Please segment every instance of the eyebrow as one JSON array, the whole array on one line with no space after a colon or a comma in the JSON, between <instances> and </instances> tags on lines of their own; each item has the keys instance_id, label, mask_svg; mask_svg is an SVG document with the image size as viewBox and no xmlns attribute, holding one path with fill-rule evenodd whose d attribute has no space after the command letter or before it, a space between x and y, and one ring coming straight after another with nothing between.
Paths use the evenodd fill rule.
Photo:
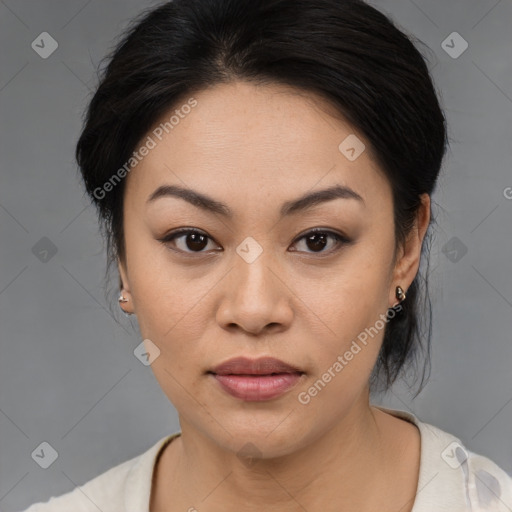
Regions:
<instances>
[{"instance_id":1,"label":"eyebrow","mask_svg":"<svg viewBox=\"0 0 512 512\"><path fill-rule=\"evenodd\" d=\"M285 202L280 209L280 216L283 217L305 211L319 204L337 199L352 199L357 200L360 204L365 205L364 199L359 194L349 187L340 185L335 185L328 188L310 193L307 193L297 199ZM153 202L160 198L167 197L174 197L182 199L199 208L209 212L221 215L230 219L233 217L233 212L227 205L212 198L202 193L176 185L162 185L155 190L148 198L146 204Z\"/></svg>"}]
</instances>

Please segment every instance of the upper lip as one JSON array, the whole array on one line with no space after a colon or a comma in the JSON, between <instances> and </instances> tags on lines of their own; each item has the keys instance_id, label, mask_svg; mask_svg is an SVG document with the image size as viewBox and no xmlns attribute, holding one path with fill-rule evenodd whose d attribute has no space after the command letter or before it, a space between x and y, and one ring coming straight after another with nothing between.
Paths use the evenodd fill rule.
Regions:
<instances>
[{"instance_id":1,"label":"upper lip","mask_svg":"<svg viewBox=\"0 0 512 512\"><path fill-rule=\"evenodd\" d=\"M273 357L263 357L255 359L251 359L246 357L237 357L228 360L220 364L211 370L210 373L214 373L218 375L230 375L234 374L243 375L269 375L273 373L303 373L300 369Z\"/></svg>"}]
</instances>

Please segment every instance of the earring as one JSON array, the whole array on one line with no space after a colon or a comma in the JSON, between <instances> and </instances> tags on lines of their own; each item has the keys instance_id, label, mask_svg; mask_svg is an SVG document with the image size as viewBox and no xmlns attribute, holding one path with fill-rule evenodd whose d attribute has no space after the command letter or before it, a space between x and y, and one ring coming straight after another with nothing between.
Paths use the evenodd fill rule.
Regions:
<instances>
[{"instance_id":1,"label":"earring","mask_svg":"<svg viewBox=\"0 0 512 512\"><path fill-rule=\"evenodd\" d=\"M122 293L121 293L118 299L119 303L124 303L129 301L129 299L124 297ZM127 317L131 316L133 314L128 312L127 312L123 310L121 306L120 306L124 315Z\"/></svg>"},{"instance_id":2,"label":"earring","mask_svg":"<svg viewBox=\"0 0 512 512\"><path fill-rule=\"evenodd\" d=\"M396 289L396 298L401 302L406 299L406 295L403 289L399 286L397 286Z\"/></svg>"}]
</instances>

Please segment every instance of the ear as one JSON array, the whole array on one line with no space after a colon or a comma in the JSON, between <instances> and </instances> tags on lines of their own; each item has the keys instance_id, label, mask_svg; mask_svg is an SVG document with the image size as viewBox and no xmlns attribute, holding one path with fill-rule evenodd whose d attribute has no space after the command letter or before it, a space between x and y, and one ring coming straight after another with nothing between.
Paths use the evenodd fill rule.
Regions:
<instances>
[{"instance_id":1,"label":"ear","mask_svg":"<svg viewBox=\"0 0 512 512\"><path fill-rule=\"evenodd\" d=\"M418 210L414 225L406 241L405 246L401 248L401 254L395 265L390 293L390 305L396 304L397 300L395 294L396 286L400 286L406 294L419 269L422 245L430 220L430 207L431 203L430 196L426 193L421 195L421 204Z\"/></svg>"},{"instance_id":2,"label":"ear","mask_svg":"<svg viewBox=\"0 0 512 512\"><path fill-rule=\"evenodd\" d=\"M127 313L134 313L133 303L133 299L131 295L129 282L127 270L125 262L118 259L117 263L120 279L120 284L121 292L126 299L128 299L128 302L120 303L121 308Z\"/></svg>"},{"instance_id":3,"label":"ear","mask_svg":"<svg viewBox=\"0 0 512 512\"><path fill-rule=\"evenodd\" d=\"M118 258L117 263L120 279L120 286L124 291L129 292L129 285L126 267L125 263L119 259Z\"/></svg>"}]
</instances>

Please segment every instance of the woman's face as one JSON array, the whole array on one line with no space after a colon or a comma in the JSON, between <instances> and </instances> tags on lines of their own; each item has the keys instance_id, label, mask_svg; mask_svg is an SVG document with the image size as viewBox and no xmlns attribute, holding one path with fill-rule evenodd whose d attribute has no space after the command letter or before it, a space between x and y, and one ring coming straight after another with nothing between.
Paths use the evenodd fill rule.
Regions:
<instances>
[{"instance_id":1,"label":"woman's face","mask_svg":"<svg viewBox=\"0 0 512 512\"><path fill-rule=\"evenodd\" d=\"M150 353L159 354L151 365L159 384L179 412L182 430L199 434L225 449L237 451L250 442L267 457L284 455L309 444L368 404L368 381L382 342L387 309L396 303L395 286L407 289L417 272L421 243L428 217L403 253L400 249L394 262L393 206L390 185L360 143L365 139L349 125L327 114L328 106L319 99L280 85L257 86L242 82L219 85L194 95L165 115L141 142L150 148L127 177L124 213L126 259L120 266L125 295L130 299L123 309L134 312ZM222 362L241 356L251 359L272 356L301 371L298 375L220 377L211 372ZM152 194L163 185L189 191L190 201L175 195L161 195L151 200ZM198 230L199 235L180 233L171 240L170 235L180 229ZM191 194L207 195L210 201L202 203ZM329 196L320 193L328 189L335 190ZM164 130L162 124L175 115ZM306 199L318 193L317 201Z\"/></svg>"}]
</instances>

